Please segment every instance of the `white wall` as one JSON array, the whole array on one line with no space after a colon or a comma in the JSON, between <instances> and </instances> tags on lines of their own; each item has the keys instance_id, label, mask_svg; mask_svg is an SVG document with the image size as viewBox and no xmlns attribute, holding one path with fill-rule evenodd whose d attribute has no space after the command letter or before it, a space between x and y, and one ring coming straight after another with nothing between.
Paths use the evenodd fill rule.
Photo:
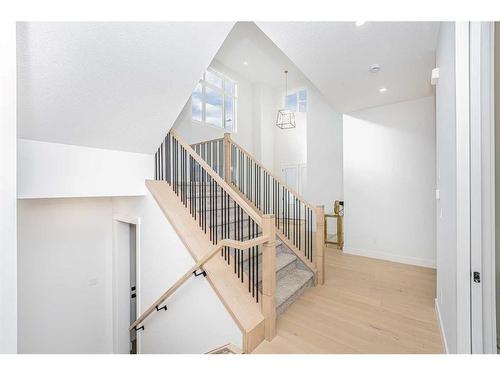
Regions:
<instances>
[{"instance_id":1,"label":"white wall","mask_svg":"<svg viewBox=\"0 0 500 375\"><path fill-rule=\"evenodd\" d=\"M154 168L154 155L134 153L68 145L19 139L17 152L18 158L18 198L50 198L73 197L116 196L125 196L144 195L146 191L144 180L153 178Z\"/></svg>"},{"instance_id":2,"label":"white wall","mask_svg":"<svg viewBox=\"0 0 500 375\"><path fill-rule=\"evenodd\" d=\"M168 310L154 313L145 322L145 330L141 332L141 353L203 353L230 342L241 348L242 340L241 332L205 278L191 277L167 302ZM113 211L115 216L126 216L139 217L141 222L140 229L140 298L141 312L147 308L169 287L180 278L195 263L184 246L150 194L143 197L113 198Z\"/></svg>"},{"instance_id":3,"label":"white wall","mask_svg":"<svg viewBox=\"0 0 500 375\"><path fill-rule=\"evenodd\" d=\"M236 81L238 86L237 121L237 132L230 135L234 140L250 152L254 153L254 145L253 92L252 84L242 77L217 61L213 61L210 67L218 71L222 74ZM191 99L190 97L174 124L173 128L190 144L223 137L225 130L214 126L209 126L193 123L191 113Z\"/></svg>"},{"instance_id":4,"label":"white wall","mask_svg":"<svg viewBox=\"0 0 500 375\"><path fill-rule=\"evenodd\" d=\"M436 65L439 69L440 73L439 81L436 87L436 137L437 187L440 192L440 198L437 202L436 220L437 274L437 303L445 341L449 352L456 353L457 349L457 283L456 279L457 269L456 188L456 114L455 95L456 91L455 78L455 27L453 22L442 22L440 29L438 45L436 56Z\"/></svg>"},{"instance_id":5,"label":"white wall","mask_svg":"<svg viewBox=\"0 0 500 375\"><path fill-rule=\"evenodd\" d=\"M122 271L128 267L128 253L116 251L120 244L120 226L114 218L130 217L140 220L140 249L138 294L141 312L145 309L195 263L151 196L141 197L39 199L19 200L18 220L19 242L19 353L122 353L128 350L128 326L125 322L129 312L122 296L128 295L129 281ZM167 301L168 311L155 313L144 322L146 329L140 333L141 353L202 353L230 342L242 347L241 332L206 279L193 277ZM117 310L126 308L125 314Z\"/></svg>"},{"instance_id":6,"label":"white wall","mask_svg":"<svg viewBox=\"0 0 500 375\"><path fill-rule=\"evenodd\" d=\"M309 87L308 94L307 135L307 175L306 190L304 195L307 200L315 205L324 205L326 212L333 212L333 201L343 199L343 142L342 115L336 112L330 104L325 100L324 96L313 87ZM330 221L330 225L334 225L334 221Z\"/></svg>"},{"instance_id":7,"label":"white wall","mask_svg":"<svg viewBox=\"0 0 500 375\"><path fill-rule=\"evenodd\" d=\"M274 91L275 98L273 102L275 106L271 109L274 116L273 121L268 124L268 129L272 127L274 140L273 149L274 173L281 177L282 175L281 169L285 166L292 165L307 164L307 135L308 113L303 113L295 112L296 127L289 129L281 129L276 126L277 111L285 107L284 97L284 93L283 89L278 89ZM309 90L304 86L289 87L288 93L290 94L303 89Z\"/></svg>"},{"instance_id":8,"label":"white wall","mask_svg":"<svg viewBox=\"0 0 500 375\"><path fill-rule=\"evenodd\" d=\"M255 154L254 155L264 166L270 170L273 170L274 166L274 141L275 135L274 130L277 113L276 112L278 105L276 102L276 96L274 91L270 86L260 83L255 83L253 89L254 94L253 98L254 104L254 150Z\"/></svg>"},{"instance_id":9,"label":"white wall","mask_svg":"<svg viewBox=\"0 0 500 375\"><path fill-rule=\"evenodd\" d=\"M19 286L18 290L19 306L19 353L112 353L111 294L112 204L110 198L72 198L70 199L38 199L18 201L18 263Z\"/></svg>"},{"instance_id":10,"label":"white wall","mask_svg":"<svg viewBox=\"0 0 500 375\"><path fill-rule=\"evenodd\" d=\"M2 55L0 62L0 302L0 353L17 353L17 254L16 243L17 239L16 228L16 31L14 22L1 22L0 27L0 48Z\"/></svg>"},{"instance_id":11,"label":"white wall","mask_svg":"<svg viewBox=\"0 0 500 375\"><path fill-rule=\"evenodd\" d=\"M425 98L372 108L344 115L343 124L345 223L345 248L346 252L406 263L432 267L436 265L435 220L435 122L434 97Z\"/></svg>"}]
</instances>

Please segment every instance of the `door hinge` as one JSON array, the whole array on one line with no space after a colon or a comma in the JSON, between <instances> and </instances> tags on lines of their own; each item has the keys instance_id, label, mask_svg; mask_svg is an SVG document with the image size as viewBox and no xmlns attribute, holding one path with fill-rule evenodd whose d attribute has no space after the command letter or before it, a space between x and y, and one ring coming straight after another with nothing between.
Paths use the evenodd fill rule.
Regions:
<instances>
[{"instance_id":1,"label":"door hinge","mask_svg":"<svg viewBox=\"0 0 500 375\"><path fill-rule=\"evenodd\" d=\"M479 283L481 282L480 277L480 272L474 271L473 274L473 280L475 283Z\"/></svg>"}]
</instances>

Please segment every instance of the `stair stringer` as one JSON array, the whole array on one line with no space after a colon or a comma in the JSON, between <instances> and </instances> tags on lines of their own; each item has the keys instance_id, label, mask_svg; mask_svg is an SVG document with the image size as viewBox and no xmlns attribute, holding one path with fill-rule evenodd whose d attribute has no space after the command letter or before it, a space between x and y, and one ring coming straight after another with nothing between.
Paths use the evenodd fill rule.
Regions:
<instances>
[{"instance_id":1,"label":"stair stringer","mask_svg":"<svg viewBox=\"0 0 500 375\"><path fill-rule=\"evenodd\" d=\"M257 303L251 296L243 283L232 273L230 268L222 257L215 256L205 264L203 268L207 275L207 280L241 331L243 339L242 346L243 353L251 353L265 338L265 330L264 317L261 311L261 303ZM199 261L213 246L208 234L203 231L189 213L188 209L184 206L169 184L164 181L146 180L146 185L162 211L193 258L195 262Z\"/></svg>"}]
</instances>

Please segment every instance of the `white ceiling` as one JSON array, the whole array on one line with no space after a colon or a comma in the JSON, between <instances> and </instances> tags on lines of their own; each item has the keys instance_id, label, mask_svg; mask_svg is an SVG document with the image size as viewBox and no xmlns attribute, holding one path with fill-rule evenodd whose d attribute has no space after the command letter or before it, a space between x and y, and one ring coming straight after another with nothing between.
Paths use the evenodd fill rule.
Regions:
<instances>
[{"instance_id":1,"label":"white ceiling","mask_svg":"<svg viewBox=\"0 0 500 375\"><path fill-rule=\"evenodd\" d=\"M233 23L229 22L206 23L169 22L161 23L18 23L18 136L21 138L118 150L147 153L154 153L162 138L174 122L203 72L209 64L232 27Z\"/></svg>"},{"instance_id":2,"label":"white ceiling","mask_svg":"<svg viewBox=\"0 0 500 375\"><path fill-rule=\"evenodd\" d=\"M201 75L215 55L220 62L250 80L281 88L283 81L283 70L288 68L290 86L310 80L340 112L344 112L431 95L430 72L434 65L439 23L368 23L357 29L352 22L306 22L264 23L238 22L228 36L233 23L166 22L162 23L18 23L18 136L22 138L152 154L181 111ZM383 69L376 75L368 72L368 66L377 62ZM378 90L382 85L389 90L382 95Z\"/></svg>"},{"instance_id":3,"label":"white ceiling","mask_svg":"<svg viewBox=\"0 0 500 375\"><path fill-rule=\"evenodd\" d=\"M286 55L269 39L255 23L251 22L237 22L229 34L214 59L251 82L257 82L264 83L275 88L280 88L284 86L284 69L289 70L288 81L291 86L303 83L306 79L302 73ZM244 66L244 62L249 63Z\"/></svg>"},{"instance_id":4,"label":"white ceiling","mask_svg":"<svg viewBox=\"0 0 500 375\"><path fill-rule=\"evenodd\" d=\"M337 110L344 113L375 106L432 95L433 91L430 81L431 70L435 67L435 53L439 28L439 22L368 22L357 28L353 22L258 22L257 24L272 41L279 47L326 97ZM381 70L376 75L367 71L371 64L380 64ZM378 91L381 87L387 87L385 94Z\"/></svg>"}]
</instances>

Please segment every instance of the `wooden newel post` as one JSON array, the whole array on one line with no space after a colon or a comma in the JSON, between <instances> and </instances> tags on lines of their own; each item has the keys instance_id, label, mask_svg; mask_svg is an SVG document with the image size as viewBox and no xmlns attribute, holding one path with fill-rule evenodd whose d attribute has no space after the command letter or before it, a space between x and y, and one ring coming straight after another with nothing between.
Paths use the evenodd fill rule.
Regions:
<instances>
[{"instance_id":1,"label":"wooden newel post","mask_svg":"<svg viewBox=\"0 0 500 375\"><path fill-rule=\"evenodd\" d=\"M274 215L263 215L263 235L270 238L269 240L263 244L263 260L262 283L262 311L265 318L265 332L266 340L270 341L276 336L276 302L275 298L276 288L276 238L274 222Z\"/></svg>"},{"instance_id":2,"label":"wooden newel post","mask_svg":"<svg viewBox=\"0 0 500 375\"><path fill-rule=\"evenodd\" d=\"M224 178L225 182L231 185L231 142L230 133L224 133L223 141L224 159Z\"/></svg>"},{"instance_id":3,"label":"wooden newel post","mask_svg":"<svg viewBox=\"0 0 500 375\"><path fill-rule=\"evenodd\" d=\"M324 256L325 234L325 227L324 206L317 206L316 211L316 244L315 248L316 252L315 255L315 260L317 271L317 285L324 285Z\"/></svg>"}]
</instances>

